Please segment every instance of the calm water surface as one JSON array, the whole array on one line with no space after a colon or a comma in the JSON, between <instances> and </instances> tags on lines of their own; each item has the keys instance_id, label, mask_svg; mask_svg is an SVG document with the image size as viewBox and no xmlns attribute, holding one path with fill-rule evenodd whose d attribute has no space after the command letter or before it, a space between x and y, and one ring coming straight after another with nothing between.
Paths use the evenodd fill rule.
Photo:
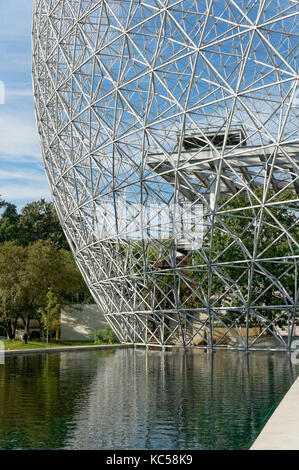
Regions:
<instances>
[{"instance_id":1,"label":"calm water surface","mask_svg":"<svg viewBox=\"0 0 299 470\"><path fill-rule=\"evenodd\" d=\"M257 352L247 355L241 352L217 352L213 354L201 351L193 354L151 352L128 350L56 353L48 355L32 355L6 358L6 366L0 366L0 449L244 449L249 448L270 415L291 385L299 373L299 367L292 366L286 353Z\"/></svg>"}]
</instances>

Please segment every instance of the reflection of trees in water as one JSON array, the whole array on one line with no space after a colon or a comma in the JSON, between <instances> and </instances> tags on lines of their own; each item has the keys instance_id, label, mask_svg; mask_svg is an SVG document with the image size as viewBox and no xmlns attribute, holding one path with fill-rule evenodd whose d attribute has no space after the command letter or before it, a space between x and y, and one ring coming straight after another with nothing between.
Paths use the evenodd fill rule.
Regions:
<instances>
[{"instance_id":1,"label":"reflection of trees in water","mask_svg":"<svg viewBox=\"0 0 299 470\"><path fill-rule=\"evenodd\" d=\"M22 356L7 359L5 366L0 368L0 448L58 448L105 449L146 448L156 449L221 448L247 448L256 437L272 406L280 400L298 373L299 369L292 368L287 355L283 353L258 352L249 354L222 351L214 354L202 352L184 354L179 352L163 353L158 351L128 350L102 351Z\"/></svg>"},{"instance_id":2,"label":"reflection of trees in water","mask_svg":"<svg viewBox=\"0 0 299 470\"><path fill-rule=\"evenodd\" d=\"M10 449L15 448L52 448L63 447L68 430L78 410L77 405L77 400L83 400L87 397L89 386L96 371L97 358L92 355L89 356L89 366L85 367L84 353L67 353L63 354L55 354L19 356L7 358L5 366L0 367L0 448ZM69 356L66 362L64 356Z\"/></svg>"},{"instance_id":3,"label":"reflection of trees in water","mask_svg":"<svg viewBox=\"0 0 299 470\"><path fill-rule=\"evenodd\" d=\"M206 448L247 448L257 435L271 407L280 400L291 384L299 369L293 371L286 354L263 352L248 354L233 352L219 352L212 354L201 352L185 355L178 352L167 353L136 351L118 351L107 360L98 362L97 371L87 400L76 419L77 426L70 433L66 444L67 448L108 448L112 449L129 448L169 449Z\"/></svg>"}]
</instances>

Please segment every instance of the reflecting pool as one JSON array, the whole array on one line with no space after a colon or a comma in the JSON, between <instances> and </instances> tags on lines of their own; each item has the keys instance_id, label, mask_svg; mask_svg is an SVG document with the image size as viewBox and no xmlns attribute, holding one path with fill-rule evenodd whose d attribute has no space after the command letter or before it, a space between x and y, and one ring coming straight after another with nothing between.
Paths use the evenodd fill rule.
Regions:
<instances>
[{"instance_id":1,"label":"reflecting pool","mask_svg":"<svg viewBox=\"0 0 299 470\"><path fill-rule=\"evenodd\" d=\"M220 351L213 353L198 351L193 353L148 351L127 349L104 351L97 350L8 357L4 366L0 366L0 449L248 449L281 399L299 374L299 366L292 365L287 354L283 352L255 352L248 355L241 352Z\"/></svg>"}]
</instances>

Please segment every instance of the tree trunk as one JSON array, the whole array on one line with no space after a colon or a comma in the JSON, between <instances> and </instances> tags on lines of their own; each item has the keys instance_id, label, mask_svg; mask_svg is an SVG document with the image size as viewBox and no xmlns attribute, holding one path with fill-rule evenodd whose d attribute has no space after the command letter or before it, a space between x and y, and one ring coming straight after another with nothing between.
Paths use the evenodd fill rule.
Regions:
<instances>
[{"instance_id":1,"label":"tree trunk","mask_svg":"<svg viewBox=\"0 0 299 470\"><path fill-rule=\"evenodd\" d=\"M13 323L13 335L15 339L15 337L17 327L18 317L16 317Z\"/></svg>"},{"instance_id":2,"label":"tree trunk","mask_svg":"<svg viewBox=\"0 0 299 470\"><path fill-rule=\"evenodd\" d=\"M10 320L6 322L5 326L7 333L8 339L11 340L15 339L15 331L12 326L11 322Z\"/></svg>"},{"instance_id":3,"label":"tree trunk","mask_svg":"<svg viewBox=\"0 0 299 470\"><path fill-rule=\"evenodd\" d=\"M29 337L30 332L30 317L26 317L23 321L24 322L24 326L25 334L26 332Z\"/></svg>"}]
</instances>

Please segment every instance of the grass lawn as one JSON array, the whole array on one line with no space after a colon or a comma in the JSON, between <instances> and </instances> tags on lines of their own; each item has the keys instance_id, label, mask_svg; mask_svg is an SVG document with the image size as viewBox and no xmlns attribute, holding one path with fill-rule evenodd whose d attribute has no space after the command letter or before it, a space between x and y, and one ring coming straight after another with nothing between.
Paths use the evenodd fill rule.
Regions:
<instances>
[{"instance_id":1,"label":"grass lawn","mask_svg":"<svg viewBox=\"0 0 299 470\"><path fill-rule=\"evenodd\" d=\"M46 343L40 340L31 340L26 346L22 341L16 340L3 340L5 346L5 350L10 350L29 349L46 348ZM49 348L61 347L72 346L79 346L94 345L94 342L80 341L55 341L53 342L49 342Z\"/></svg>"}]
</instances>

